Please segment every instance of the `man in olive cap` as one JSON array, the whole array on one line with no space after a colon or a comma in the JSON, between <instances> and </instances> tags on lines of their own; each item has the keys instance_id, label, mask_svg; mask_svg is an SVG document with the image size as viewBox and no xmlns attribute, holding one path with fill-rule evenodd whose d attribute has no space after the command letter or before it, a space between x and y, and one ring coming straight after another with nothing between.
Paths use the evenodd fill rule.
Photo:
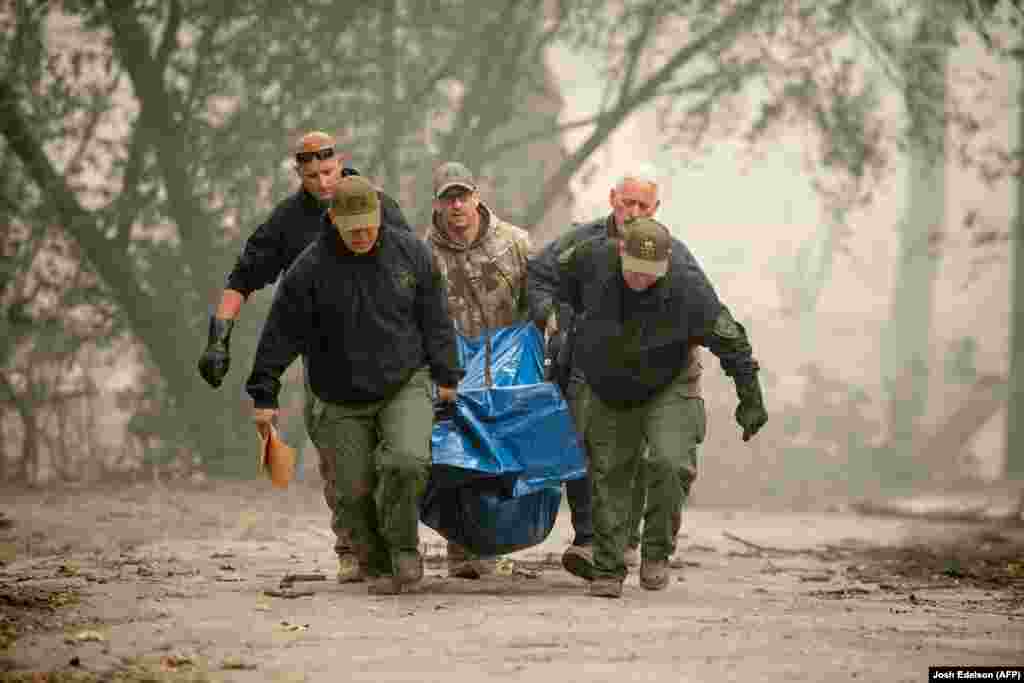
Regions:
<instances>
[{"instance_id":1,"label":"man in olive cap","mask_svg":"<svg viewBox=\"0 0 1024 683\"><path fill-rule=\"evenodd\" d=\"M427 483L433 415L429 383L434 380L440 401L452 402L461 373L458 363L454 328L449 316L443 282L424 243L410 232L381 229L379 194L365 179L356 176L340 179L331 208L323 218L324 230L283 276L261 335L247 389L254 401L254 420L263 434L276 417L281 375L296 357L303 356L314 406L310 413L309 433L322 458L333 463L335 478L336 522L346 526L363 572L373 580L369 590L375 593L397 593L420 580L424 571L418 548L419 501Z\"/></svg>"},{"instance_id":2,"label":"man in olive cap","mask_svg":"<svg viewBox=\"0 0 1024 683\"><path fill-rule=\"evenodd\" d=\"M449 161L436 168L433 178L433 218L426 235L436 266L445 279L449 310L459 334L471 339L499 328L514 325L528 319L526 288L527 262L531 249L528 233L498 217L482 200L477 179L464 164ZM479 558L458 544L447 543L448 576L469 579L477 579L494 572L497 558Z\"/></svg>"},{"instance_id":3,"label":"man in olive cap","mask_svg":"<svg viewBox=\"0 0 1024 683\"><path fill-rule=\"evenodd\" d=\"M544 247L528 264L528 276L531 316L543 330L553 315L557 322L552 347L559 349L552 357L552 377L563 390L578 433L581 437L585 436L590 393L583 373L575 359L577 332L574 312L559 297L559 258L581 243L592 239L621 240L625 223L637 217L653 218L661 205L661 188L655 167L642 163L626 168L609 192L610 213L591 221L577 225ZM575 535L563 554L562 563L567 571L586 580L593 578L593 528L590 473L587 478L566 482L566 493ZM629 538L624 556L627 567L639 566L640 529L646 495L644 458L640 459L637 471ZM685 388L690 397L700 397L702 367L698 347L692 347L689 351ZM589 450L584 438L585 452Z\"/></svg>"},{"instance_id":4,"label":"man in olive cap","mask_svg":"<svg viewBox=\"0 0 1024 683\"><path fill-rule=\"evenodd\" d=\"M359 174L355 169L343 166L344 156L338 148L334 137L322 131L312 131L301 136L293 145L294 169L301 182L299 190L276 206L267 219L247 240L235 265L229 274L218 305L209 322L208 343L199 360L199 373L214 389L220 386L230 367L230 337L243 304L255 292L275 282L309 244L314 241L323 228L323 215L332 199L340 178ZM339 560L338 580L342 582L359 581L363 579L343 528L339 527L335 547ZM382 223L390 228L412 232L397 202L382 191L378 191L382 215ZM320 461L320 470L327 505L334 516L334 485L332 464ZM306 400L308 413L309 394L307 381Z\"/></svg>"},{"instance_id":5,"label":"man in olive cap","mask_svg":"<svg viewBox=\"0 0 1024 683\"><path fill-rule=\"evenodd\" d=\"M691 345L705 345L720 361L724 371L734 380L739 401L735 416L746 442L767 422L755 361L745 330L719 300L710 282L688 249L654 219L641 217L627 222L620 240L592 239L560 255L560 293L578 315L577 361L592 393L585 429L590 452L594 522L594 575L589 587L591 596L620 597L626 570L623 557L628 535L633 482L645 439L650 450L646 464L647 494L640 574L640 585L649 590L663 590L669 583L668 559L674 551L682 507L697 473L697 447L705 438L706 420L703 399L692 396L685 386Z\"/></svg>"}]
</instances>

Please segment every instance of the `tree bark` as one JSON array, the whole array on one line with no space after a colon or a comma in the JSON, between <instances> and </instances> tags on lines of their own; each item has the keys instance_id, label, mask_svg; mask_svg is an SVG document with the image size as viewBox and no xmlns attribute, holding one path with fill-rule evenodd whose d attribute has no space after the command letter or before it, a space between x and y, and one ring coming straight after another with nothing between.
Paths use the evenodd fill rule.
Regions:
<instances>
[{"instance_id":1,"label":"tree bark","mask_svg":"<svg viewBox=\"0 0 1024 683\"><path fill-rule=\"evenodd\" d=\"M1005 476L1008 480L1024 481L1024 170L1019 170L1016 180L1017 193L1015 221L1011 237L1012 253L1011 326L1010 364L1007 423ZM1024 149L1024 48L1017 51L1019 75L1017 142L1018 150ZM1020 503L1024 506L1024 495Z\"/></svg>"},{"instance_id":2,"label":"tree bark","mask_svg":"<svg viewBox=\"0 0 1024 683\"><path fill-rule=\"evenodd\" d=\"M914 53L923 53L906 66L907 84L905 99L909 121L909 159L907 208L899 232L899 254L889 320L882 338L882 377L888 403L889 443L909 467L921 418L926 414L934 286L938 263L938 247L945 221L946 171L946 130L945 111L947 48L943 41L949 29L946 24L930 16L920 18L914 34ZM927 51L924 45L936 46Z\"/></svg>"},{"instance_id":3,"label":"tree bark","mask_svg":"<svg viewBox=\"0 0 1024 683\"><path fill-rule=\"evenodd\" d=\"M0 132L23 164L26 173L45 196L51 197L56 220L79 245L84 256L110 291L135 336L142 344L167 386L174 412L173 416L180 438L204 454L223 454L238 448L237 440L226 426L236 421L227 417L231 408L222 400L216 401L199 379L194 367L201 342L194 336L188 325L189 316L182 307L186 303L172 291L159 291L152 295L142 288L132 267L132 261L114 248L104 234L104 226L97 215L83 207L63 176L58 173L34 135L18 103L17 93L9 82L0 81Z\"/></svg>"}]
</instances>

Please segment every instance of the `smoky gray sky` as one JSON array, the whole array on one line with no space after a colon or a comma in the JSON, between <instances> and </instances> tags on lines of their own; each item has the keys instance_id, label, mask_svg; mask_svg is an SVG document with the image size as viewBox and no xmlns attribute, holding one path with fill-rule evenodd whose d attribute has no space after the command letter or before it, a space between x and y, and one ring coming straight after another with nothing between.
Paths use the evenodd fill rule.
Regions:
<instances>
[{"instance_id":1,"label":"smoky gray sky","mask_svg":"<svg viewBox=\"0 0 1024 683\"><path fill-rule=\"evenodd\" d=\"M666 179L659 218L690 246L713 280L721 296L740 318L750 321L755 348L764 365L781 379L772 401L797 401L803 386L797 369L813 361L830 373L875 393L881 389L879 333L889 314L898 245L897 232L905 206L907 164L897 155L871 206L851 219L852 236L845 242L848 252L836 256L811 326L782 316L778 271L791 266L798 247L818 234L825 215L804 166L805 142L797 132L760 150L755 159L734 142L717 143L709 153L687 164L681 152L666 149L656 131L655 113L646 111L631 118L593 159L598 169L587 186L576 181L576 219L588 219L608 211L608 191L624 168L637 161L654 162ZM987 226L1007 230L1014 213L1014 191L1009 182L990 189L951 160L948 168L945 231L947 235L936 279L931 357L933 375L941 375L949 347L964 336L978 341L977 368L982 372L1005 374L1008 370L1010 272L1006 244L986 249L970 248L963 220L968 211L977 210ZM603 87L593 59L558 48L550 56L552 68L561 80L565 122L590 116L599 108ZM1016 137L1013 99L1018 75L1006 66L994 72L1005 85L1003 100L977 110L988 123L992 141L1006 146ZM929 408L929 420L936 421L962 397L937 382ZM986 59L979 50L958 50L950 64L951 82ZM991 422L978 438L992 442L986 447L1000 449L1003 415ZM570 148L582 139L585 131L572 131L565 137Z\"/></svg>"}]
</instances>

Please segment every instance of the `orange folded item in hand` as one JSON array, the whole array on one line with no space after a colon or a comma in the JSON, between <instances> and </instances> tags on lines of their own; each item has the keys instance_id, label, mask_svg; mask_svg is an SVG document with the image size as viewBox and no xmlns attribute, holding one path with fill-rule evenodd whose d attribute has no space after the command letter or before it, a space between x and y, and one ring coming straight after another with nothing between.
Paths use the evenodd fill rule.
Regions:
<instances>
[{"instance_id":1,"label":"orange folded item in hand","mask_svg":"<svg viewBox=\"0 0 1024 683\"><path fill-rule=\"evenodd\" d=\"M269 437L265 437L262 433L258 431L261 446L260 450L259 469L270 478L272 485L278 488L286 488L293 477L296 458L296 451L285 443L280 437L275 426L271 425Z\"/></svg>"}]
</instances>

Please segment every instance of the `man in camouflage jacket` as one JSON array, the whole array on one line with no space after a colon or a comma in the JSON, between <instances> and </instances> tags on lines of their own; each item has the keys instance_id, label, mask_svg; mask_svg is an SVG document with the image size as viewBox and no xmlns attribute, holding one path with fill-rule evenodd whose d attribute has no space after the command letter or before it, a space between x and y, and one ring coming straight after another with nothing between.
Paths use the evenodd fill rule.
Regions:
<instances>
[{"instance_id":1,"label":"man in camouflage jacket","mask_svg":"<svg viewBox=\"0 0 1024 683\"><path fill-rule=\"evenodd\" d=\"M529 237L525 231L500 219L482 202L477 180L462 163L450 162L440 166L434 173L433 186L434 206L431 225L425 234L437 269L445 279L449 312L458 333L469 339L499 328L517 324L527 319L526 268L531 249ZM448 543L448 576L475 579L494 571L495 558L477 558L460 545Z\"/></svg>"}]
</instances>

